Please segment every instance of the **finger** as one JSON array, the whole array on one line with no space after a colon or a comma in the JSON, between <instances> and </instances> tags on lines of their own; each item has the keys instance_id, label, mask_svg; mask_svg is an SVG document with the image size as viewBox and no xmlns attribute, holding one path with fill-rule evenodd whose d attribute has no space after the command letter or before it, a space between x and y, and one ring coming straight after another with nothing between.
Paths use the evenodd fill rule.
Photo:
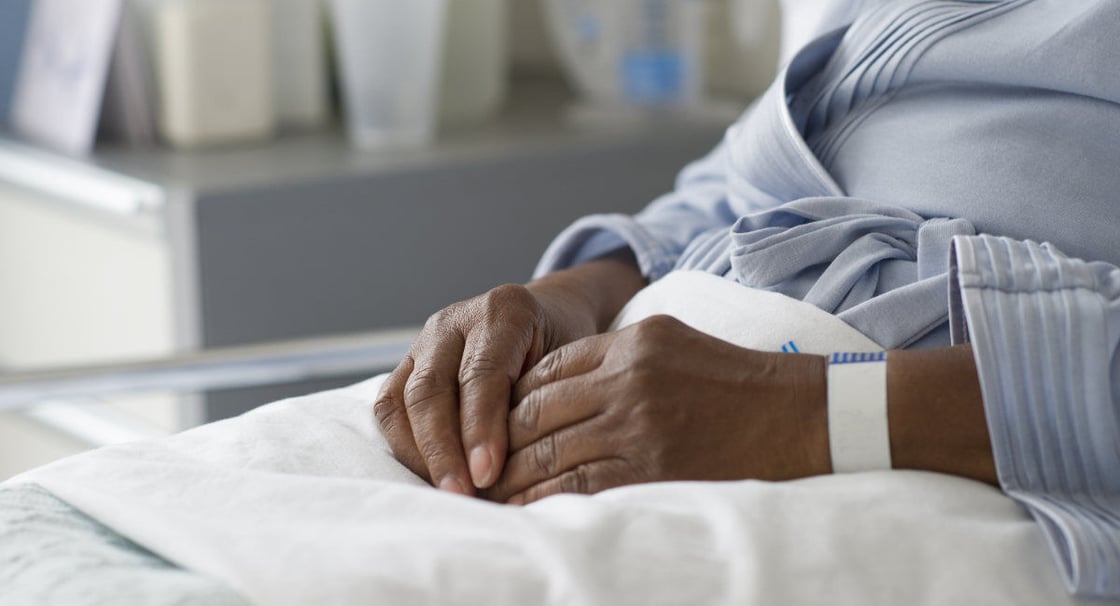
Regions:
<instances>
[{"instance_id":1,"label":"finger","mask_svg":"<svg viewBox=\"0 0 1120 606\"><path fill-rule=\"evenodd\" d=\"M557 477L583 464L613 456L615 447L601 422L589 421L547 435L512 454L507 462L504 473L488 494L491 499L501 502L535 485Z\"/></svg>"},{"instance_id":2,"label":"finger","mask_svg":"<svg viewBox=\"0 0 1120 606\"><path fill-rule=\"evenodd\" d=\"M509 447L511 451L518 451L539 440L544 436L589 419L602 411L603 403L596 386L586 376L577 376L543 386L529 393L508 415Z\"/></svg>"},{"instance_id":3,"label":"finger","mask_svg":"<svg viewBox=\"0 0 1120 606\"><path fill-rule=\"evenodd\" d=\"M610 342L616 337L614 332L584 338L554 350L543 358L517 382L514 392L514 402L520 402L532 392L548 384L590 372L599 367L602 363Z\"/></svg>"},{"instance_id":4,"label":"finger","mask_svg":"<svg viewBox=\"0 0 1120 606\"><path fill-rule=\"evenodd\" d=\"M413 358L409 354L386 379L374 404L373 411L375 418L395 457L413 472L430 481L427 466L416 445L405 407L403 393L407 378L412 371L414 364Z\"/></svg>"},{"instance_id":5,"label":"finger","mask_svg":"<svg viewBox=\"0 0 1120 606\"><path fill-rule=\"evenodd\" d=\"M580 465L556 477L532 486L525 490L510 497L506 502L515 505L525 505L556 494L569 493L590 495L630 483L626 479L627 463L621 458L610 458Z\"/></svg>"},{"instance_id":6,"label":"finger","mask_svg":"<svg viewBox=\"0 0 1120 606\"><path fill-rule=\"evenodd\" d=\"M459 384L463 443L473 485L479 488L489 487L501 472L507 453L508 444L507 427L511 391L533 342L535 330L531 321L508 323L497 317L498 322L507 326L485 325L472 330L467 338L459 371Z\"/></svg>"},{"instance_id":7,"label":"finger","mask_svg":"<svg viewBox=\"0 0 1120 606\"><path fill-rule=\"evenodd\" d=\"M429 471L433 485L441 489L469 496L474 494L468 481L469 476L460 437L460 421L458 393L458 370L464 344L462 335L456 331L445 331L432 345L421 345L414 356L414 367L405 384L404 393L405 407L416 445Z\"/></svg>"}]
</instances>

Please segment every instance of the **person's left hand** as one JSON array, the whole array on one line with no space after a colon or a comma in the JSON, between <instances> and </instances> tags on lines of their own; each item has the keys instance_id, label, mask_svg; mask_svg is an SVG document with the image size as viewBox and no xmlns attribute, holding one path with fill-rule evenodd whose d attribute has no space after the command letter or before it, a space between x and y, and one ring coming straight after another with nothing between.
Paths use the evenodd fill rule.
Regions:
<instances>
[{"instance_id":1,"label":"person's left hand","mask_svg":"<svg viewBox=\"0 0 1120 606\"><path fill-rule=\"evenodd\" d=\"M485 495L495 501L525 504L562 491L589 494L619 486L645 482L682 480L791 479L830 472L824 358L810 355L767 353L741 348L697 331L668 316L656 316L617 332L588 337L551 352L515 385L515 406L509 417L510 456L501 478Z\"/></svg>"}]
</instances>

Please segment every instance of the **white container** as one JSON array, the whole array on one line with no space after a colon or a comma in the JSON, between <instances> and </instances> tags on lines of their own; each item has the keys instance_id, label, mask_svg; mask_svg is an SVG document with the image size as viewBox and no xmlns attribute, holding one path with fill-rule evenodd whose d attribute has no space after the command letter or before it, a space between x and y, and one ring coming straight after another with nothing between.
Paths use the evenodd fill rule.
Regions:
<instances>
[{"instance_id":1,"label":"white container","mask_svg":"<svg viewBox=\"0 0 1120 606\"><path fill-rule=\"evenodd\" d=\"M440 122L445 125L460 125L478 123L490 118L499 110L507 95L508 88L509 42L509 0L449 0L441 83Z\"/></svg>"},{"instance_id":2,"label":"white container","mask_svg":"<svg viewBox=\"0 0 1120 606\"><path fill-rule=\"evenodd\" d=\"M322 125L328 117L329 99L327 72L327 63L321 0L271 0L273 25L273 101L277 119L280 127L309 128Z\"/></svg>"},{"instance_id":3,"label":"white container","mask_svg":"<svg viewBox=\"0 0 1120 606\"><path fill-rule=\"evenodd\" d=\"M546 0L546 15L564 68L585 97L596 103L670 107L696 105L703 98L706 13L704 0Z\"/></svg>"},{"instance_id":4,"label":"white container","mask_svg":"<svg viewBox=\"0 0 1120 606\"><path fill-rule=\"evenodd\" d=\"M592 0L541 0L562 67L584 97L597 106L624 105L666 105L684 109L717 110L731 101L731 107L762 92L771 82L777 66L780 21L776 0L623 0L607 2ZM702 72L697 78L683 77L676 88L662 87L660 96L627 94L627 81L636 73L625 68L625 56L650 43L634 33L643 31L666 32L660 45L666 52L679 54L684 69Z\"/></svg>"},{"instance_id":5,"label":"white container","mask_svg":"<svg viewBox=\"0 0 1120 606\"><path fill-rule=\"evenodd\" d=\"M447 0L331 0L331 12L347 130L353 144L363 149L402 145L422 145L433 140L436 128Z\"/></svg>"},{"instance_id":6,"label":"white container","mask_svg":"<svg viewBox=\"0 0 1120 606\"><path fill-rule=\"evenodd\" d=\"M160 130L163 137L174 145L189 146L266 138L273 133L274 122L272 77L271 15L269 0L168 0L152 3L154 33L153 40L160 97Z\"/></svg>"}]
</instances>

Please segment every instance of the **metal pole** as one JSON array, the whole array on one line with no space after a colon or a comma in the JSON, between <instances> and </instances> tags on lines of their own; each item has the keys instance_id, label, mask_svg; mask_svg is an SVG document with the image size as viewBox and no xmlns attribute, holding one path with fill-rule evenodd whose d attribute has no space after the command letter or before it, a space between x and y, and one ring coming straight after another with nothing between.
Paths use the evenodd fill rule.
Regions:
<instances>
[{"instance_id":1,"label":"metal pole","mask_svg":"<svg viewBox=\"0 0 1120 606\"><path fill-rule=\"evenodd\" d=\"M406 329L340 336L303 339L207 350L168 358L0 375L0 411L24 409L45 401L61 401L103 397L117 394L159 391L190 392L271 385L363 373L372 374L392 369L406 353L418 330Z\"/></svg>"}]
</instances>

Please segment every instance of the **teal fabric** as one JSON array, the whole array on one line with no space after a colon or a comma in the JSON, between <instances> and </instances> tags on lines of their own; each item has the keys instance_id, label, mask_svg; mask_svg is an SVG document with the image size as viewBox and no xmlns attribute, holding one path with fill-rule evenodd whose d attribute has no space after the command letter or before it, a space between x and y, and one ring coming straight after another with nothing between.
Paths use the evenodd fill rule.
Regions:
<instances>
[{"instance_id":1,"label":"teal fabric","mask_svg":"<svg viewBox=\"0 0 1120 606\"><path fill-rule=\"evenodd\" d=\"M0 604L6 606L95 605L194 606L244 606L243 599L219 582L180 569L129 541L62 502L43 489L30 484L0 485Z\"/></svg>"}]
</instances>

